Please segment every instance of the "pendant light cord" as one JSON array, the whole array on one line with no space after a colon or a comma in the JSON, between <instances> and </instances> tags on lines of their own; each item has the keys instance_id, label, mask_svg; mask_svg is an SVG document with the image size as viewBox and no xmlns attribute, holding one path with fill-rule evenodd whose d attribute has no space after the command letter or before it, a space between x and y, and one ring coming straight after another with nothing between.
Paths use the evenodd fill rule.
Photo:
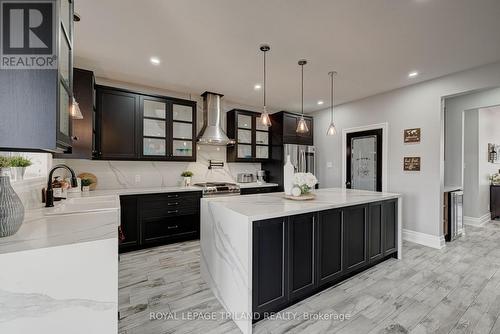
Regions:
<instances>
[{"instance_id":1,"label":"pendant light cord","mask_svg":"<svg viewBox=\"0 0 500 334\"><path fill-rule=\"evenodd\" d=\"M302 117L304 114L304 79L303 70L304 64L301 64L301 107Z\"/></svg>"},{"instance_id":2,"label":"pendant light cord","mask_svg":"<svg viewBox=\"0 0 500 334\"><path fill-rule=\"evenodd\" d=\"M264 53L264 62L263 67L264 71L263 76L264 74L263 85L263 106L265 111L266 109L266 52L268 51L263 51Z\"/></svg>"},{"instance_id":3,"label":"pendant light cord","mask_svg":"<svg viewBox=\"0 0 500 334\"><path fill-rule=\"evenodd\" d=\"M334 119L334 74L335 73L331 72L331 123L333 123Z\"/></svg>"}]
</instances>

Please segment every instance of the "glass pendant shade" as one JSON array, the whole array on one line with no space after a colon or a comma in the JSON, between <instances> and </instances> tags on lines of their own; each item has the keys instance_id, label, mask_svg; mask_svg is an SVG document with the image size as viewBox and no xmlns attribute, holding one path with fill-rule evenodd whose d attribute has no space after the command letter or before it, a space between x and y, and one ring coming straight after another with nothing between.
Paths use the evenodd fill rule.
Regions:
<instances>
[{"instance_id":1,"label":"glass pendant shade","mask_svg":"<svg viewBox=\"0 0 500 334\"><path fill-rule=\"evenodd\" d=\"M83 115L79 107L79 105L76 101L74 97L73 96L73 100L70 111L71 117L74 119L83 119Z\"/></svg>"},{"instance_id":2,"label":"glass pendant shade","mask_svg":"<svg viewBox=\"0 0 500 334\"><path fill-rule=\"evenodd\" d=\"M269 114L267 111L268 110L263 109L265 110L261 113L260 120L261 124L265 126L269 127L271 126L271 122Z\"/></svg>"},{"instance_id":3,"label":"glass pendant shade","mask_svg":"<svg viewBox=\"0 0 500 334\"><path fill-rule=\"evenodd\" d=\"M337 134L337 131L334 123L332 122L331 122L328 128L327 132L327 136L333 136Z\"/></svg>"},{"instance_id":4,"label":"glass pendant shade","mask_svg":"<svg viewBox=\"0 0 500 334\"><path fill-rule=\"evenodd\" d=\"M305 133L309 132L309 130L306 122L303 116L302 115L298 123L296 131L298 133Z\"/></svg>"}]
</instances>

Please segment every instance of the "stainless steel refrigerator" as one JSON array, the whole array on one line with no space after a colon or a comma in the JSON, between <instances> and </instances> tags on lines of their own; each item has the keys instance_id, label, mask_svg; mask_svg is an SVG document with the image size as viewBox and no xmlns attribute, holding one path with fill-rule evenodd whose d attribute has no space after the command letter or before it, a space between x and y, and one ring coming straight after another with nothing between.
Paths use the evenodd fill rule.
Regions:
<instances>
[{"instance_id":1,"label":"stainless steel refrigerator","mask_svg":"<svg viewBox=\"0 0 500 334\"><path fill-rule=\"evenodd\" d=\"M291 144L285 144L284 149L283 164L285 164L288 155L290 155L291 162L295 168L295 173L302 172L304 173L309 172L316 175L315 147L311 146Z\"/></svg>"}]
</instances>

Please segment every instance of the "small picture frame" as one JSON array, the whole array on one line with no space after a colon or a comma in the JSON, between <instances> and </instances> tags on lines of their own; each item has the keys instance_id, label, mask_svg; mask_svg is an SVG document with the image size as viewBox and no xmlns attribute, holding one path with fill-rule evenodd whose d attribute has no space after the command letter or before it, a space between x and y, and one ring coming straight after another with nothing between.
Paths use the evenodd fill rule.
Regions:
<instances>
[{"instance_id":1,"label":"small picture frame","mask_svg":"<svg viewBox=\"0 0 500 334\"><path fill-rule=\"evenodd\" d=\"M404 165L403 167L404 171L420 171L421 169L421 157L404 157Z\"/></svg>"},{"instance_id":2,"label":"small picture frame","mask_svg":"<svg viewBox=\"0 0 500 334\"><path fill-rule=\"evenodd\" d=\"M404 143L420 143L421 139L421 128L413 128L411 129L405 129L404 132Z\"/></svg>"}]
</instances>

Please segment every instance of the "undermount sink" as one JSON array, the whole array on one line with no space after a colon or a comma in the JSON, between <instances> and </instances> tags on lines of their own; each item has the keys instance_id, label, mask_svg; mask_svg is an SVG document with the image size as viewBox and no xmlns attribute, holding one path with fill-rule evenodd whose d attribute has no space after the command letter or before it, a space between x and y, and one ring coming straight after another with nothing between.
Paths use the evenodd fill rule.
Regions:
<instances>
[{"instance_id":1,"label":"undermount sink","mask_svg":"<svg viewBox=\"0 0 500 334\"><path fill-rule=\"evenodd\" d=\"M85 198L85 197L72 198L58 202L55 202L55 206L50 208L43 208L44 215L48 216L53 215L61 215L79 213L102 211L117 210L119 207L119 202L115 196L102 196L98 197Z\"/></svg>"}]
</instances>

